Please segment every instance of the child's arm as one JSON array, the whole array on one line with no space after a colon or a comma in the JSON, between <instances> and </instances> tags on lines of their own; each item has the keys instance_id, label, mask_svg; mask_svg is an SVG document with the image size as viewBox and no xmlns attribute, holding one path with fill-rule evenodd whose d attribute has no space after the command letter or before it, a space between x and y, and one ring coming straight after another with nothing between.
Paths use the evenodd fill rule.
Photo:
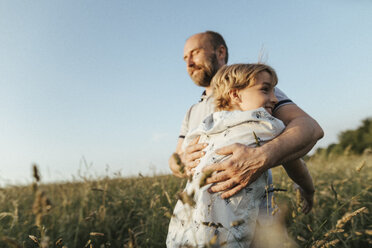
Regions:
<instances>
[{"instance_id":1,"label":"child's arm","mask_svg":"<svg viewBox=\"0 0 372 248\"><path fill-rule=\"evenodd\" d=\"M285 169L288 175L294 182L300 186L300 191L303 198L305 202L304 201L303 211L304 213L308 213L312 208L313 204L313 196L315 191L312 179L310 174L306 166L306 165L302 159L296 159L296 160L289 162L288 162L284 165L283 166Z\"/></svg>"}]
</instances>

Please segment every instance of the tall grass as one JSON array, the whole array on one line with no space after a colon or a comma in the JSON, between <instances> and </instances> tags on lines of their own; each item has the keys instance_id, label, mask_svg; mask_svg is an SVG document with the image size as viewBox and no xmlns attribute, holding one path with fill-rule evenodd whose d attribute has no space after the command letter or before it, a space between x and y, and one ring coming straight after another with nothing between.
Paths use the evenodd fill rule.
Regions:
<instances>
[{"instance_id":1,"label":"tall grass","mask_svg":"<svg viewBox=\"0 0 372 248\"><path fill-rule=\"evenodd\" d=\"M154 177L118 178L103 178L94 180L87 176L83 182L75 182L55 184L43 184L35 179L33 186L13 186L0 189L0 247L165 247L165 240L169 221L174 206L177 200L176 195L184 187L185 181L169 175L159 175ZM285 215L289 235L296 241L299 247L367 247L372 245L372 221L371 216L372 186L372 156L367 154L358 156L347 155L326 157L318 156L313 157L307 162L316 187L314 208L310 214L304 215L300 212L295 190L283 170L279 168L274 170L275 187L289 190L286 192L276 192L276 201Z\"/></svg>"},{"instance_id":2,"label":"tall grass","mask_svg":"<svg viewBox=\"0 0 372 248\"><path fill-rule=\"evenodd\" d=\"M343 154L342 156L336 155L332 155L328 157L318 156L312 157L307 163L313 178L316 189L314 208L310 214L306 215L299 213L294 191L281 168L274 172L274 180L279 186L289 189L288 193L277 195L281 204L288 207L287 222L289 233L296 239L300 247L367 247L372 245L372 241L371 237L372 233L372 219L370 214L372 201L372 186L371 155L364 155L360 156Z\"/></svg>"}]
</instances>

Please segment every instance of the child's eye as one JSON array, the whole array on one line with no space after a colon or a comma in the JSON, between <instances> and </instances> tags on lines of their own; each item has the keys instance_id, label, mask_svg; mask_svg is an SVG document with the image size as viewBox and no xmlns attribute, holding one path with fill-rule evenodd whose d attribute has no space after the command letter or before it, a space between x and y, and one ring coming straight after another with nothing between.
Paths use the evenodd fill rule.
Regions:
<instances>
[{"instance_id":1,"label":"child's eye","mask_svg":"<svg viewBox=\"0 0 372 248\"><path fill-rule=\"evenodd\" d=\"M261 89L263 92L268 93L269 92L269 88L265 87Z\"/></svg>"}]
</instances>

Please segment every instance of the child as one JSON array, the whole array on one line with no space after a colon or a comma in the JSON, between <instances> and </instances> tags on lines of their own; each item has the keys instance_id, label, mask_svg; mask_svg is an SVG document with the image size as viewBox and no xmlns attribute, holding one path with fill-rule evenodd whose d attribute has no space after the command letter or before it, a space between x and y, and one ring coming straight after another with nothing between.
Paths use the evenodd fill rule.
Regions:
<instances>
[{"instance_id":1,"label":"child","mask_svg":"<svg viewBox=\"0 0 372 248\"><path fill-rule=\"evenodd\" d=\"M254 182L233 196L225 200L220 197L220 193L210 194L207 189L212 185L205 185L205 179L209 173L203 173L202 169L207 165L225 160L230 156L222 156L215 153L216 149L235 143L239 143L256 146L272 139L280 134L285 127L281 121L271 116L273 110L277 100L274 94L274 88L278 80L275 72L271 67L261 64L239 64L222 67L214 77L211 83L217 112L209 115L197 129L190 132L185 138L183 149L197 136L201 136L199 142L209 143L199 164L193 171L192 179L188 181L181 198L177 203L169 227L167 239L167 247L201 247L215 244L227 247L249 247L253 238L260 204L267 193L267 171ZM314 189L310 175L306 167L299 159L292 162L285 168L288 174L301 188L305 202L311 208Z\"/></svg>"}]
</instances>

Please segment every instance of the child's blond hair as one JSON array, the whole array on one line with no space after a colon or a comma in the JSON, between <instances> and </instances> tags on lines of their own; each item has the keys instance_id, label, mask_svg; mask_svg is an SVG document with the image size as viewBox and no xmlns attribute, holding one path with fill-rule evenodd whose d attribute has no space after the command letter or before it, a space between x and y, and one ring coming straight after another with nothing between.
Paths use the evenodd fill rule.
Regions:
<instances>
[{"instance_id":1,"label":"child's blond hair","mask_svg":"<svg viewBox=\"0 0 372 248\"><path fill-rule=\"evenodd\" d=\"M256 64L237 64L226 66L221 67L213 78L211 82L215 104L216 110L218 111L227 110L231 109L230 89L236 89L240 90L249 87L253 86L256 80L259 73L264 71L270 73L272 82L275 86L278 81L277 75L274 69L267 65L258 63Z\"/></svg>"}]
</instances>

